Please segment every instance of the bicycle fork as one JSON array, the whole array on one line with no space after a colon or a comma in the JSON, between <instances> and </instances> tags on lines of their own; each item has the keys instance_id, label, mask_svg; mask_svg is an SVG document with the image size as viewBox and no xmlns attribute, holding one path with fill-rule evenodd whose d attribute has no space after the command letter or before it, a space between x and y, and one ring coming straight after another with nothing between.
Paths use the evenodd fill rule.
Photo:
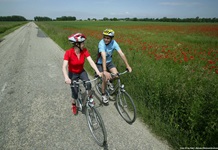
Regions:
<instances>
[{"instance_id":1,"label":"bicycle fork","mask_svg":"<svg viewBox=\"0 0 218 150\"><path fill-rule=\"evenodd\" d=\"M125 91L123 83L121 86L120 84L120 88L118 92L119 97L118 95L118 100L121 106L124 106L122 107L127 108L127 103L125 97L125 95L124 97L122 93L126 92Z\"/></svg>"},{"instance_id":2,"label":"bicycle fork","mask_svg":"<svg viewBox=\"0 0 218 150\"><path fill-rule=\"evenodd\" d=\"M95 112L94 111L94 105L89 103L89 101L86 106L86 109L88 109L89 120L90 124L93 128L93 129L97 129L99 125L98 120L98 119Z\"/></svg>"}]
</instances>

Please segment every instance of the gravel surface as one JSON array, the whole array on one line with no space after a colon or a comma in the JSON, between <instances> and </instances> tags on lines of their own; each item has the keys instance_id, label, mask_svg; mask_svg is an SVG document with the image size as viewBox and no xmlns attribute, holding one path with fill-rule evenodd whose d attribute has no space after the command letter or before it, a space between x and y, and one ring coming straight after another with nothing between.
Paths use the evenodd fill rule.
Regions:
<instances>
[{"instance_id":1,"label":"gravel surface","mask_svg":"<svg viewBox=\"0 0 218 150\"><path fill-rule=\"evenodd\" d=\"M70 96L71 95L69 86L65 84L61 69L64 51L38 28L35 23L30 22L12 33L4 37L4 39L0 44L0 115L1 119L0 126L0 150L11 149L31 149L42 150L40 149L53 150L59 149L72 150L76 149L85 150L100 150L104 149L115 150L166 150L170 149L167 143L151 133L146 125L141 122L138 118L134 124L130 125L123 120L115 108L114 103L111 101L109 106L100 106L96 99L96 105L101 114L104 121L108 137L108 143L107 147L99 147L93 139L87 126L85 116L80 112L76 117L71 113Z\"/></svg>"}]
</instances>

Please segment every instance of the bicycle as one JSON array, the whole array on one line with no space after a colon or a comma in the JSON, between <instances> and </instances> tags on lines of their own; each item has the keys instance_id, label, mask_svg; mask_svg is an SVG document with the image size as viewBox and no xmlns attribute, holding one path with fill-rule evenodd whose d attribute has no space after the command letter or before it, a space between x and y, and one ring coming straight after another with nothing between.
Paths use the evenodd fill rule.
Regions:
<instances>
[{"instance_id":1,"label":"bicycle","mask_svg":"<svg viewBox=\"0 0 218 150\"><path fill-rule=\"evenodd\" d=\"M111 72L111 74L114 79L114 89L110 89L107 83L106 89L105 91L107 96L109 97L114 94L115 94L116 91L116 100L115 98L116 103L115 104L119 113L124 120L128 123L131 124L135 122L136 118L136 108L132 98L127 92L124 88L124 84L121 84L121 81L120 76L128 72L128 70L125 71L121 73L113 74ZM101 96L102 92L102 78L99 78L99 80L97 80L96 87L95 85L96 89ZM109 81L108 82L109 84Z\"/></svg>"},{"instance_id":2,"label":"bicycle","mask_svg":"<svg viewBox=\"0 0 218 150\"><path fill-rule=\"evenodd\" d=\"M95 107L93 99L88 95L93 94L87 90L87 83L90 83L98 79L98 77L97 77L92 80L88 81L80 81L82 80L77 81L73 81L73 84L70 86L75 87L75 85L78 89L78 98L76 99L77 113L80 111L85 113L87 122L89 129L97 144L102 147L106 145L107 143L107 135L104 123L100 114L96 107ZM85 95L86 95L84 99L82 97L82 91L80 87L81 83L85 85ZM93 92L92 90L91 92Z\"/></svg>"}]
</instances>

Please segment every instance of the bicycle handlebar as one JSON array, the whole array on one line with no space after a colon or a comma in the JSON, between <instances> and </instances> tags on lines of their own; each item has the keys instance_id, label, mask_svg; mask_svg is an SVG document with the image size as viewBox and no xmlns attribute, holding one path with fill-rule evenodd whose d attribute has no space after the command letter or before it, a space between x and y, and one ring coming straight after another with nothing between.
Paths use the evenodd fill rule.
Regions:
<instances>
[{"instance_id":1,"label":"bicycle handlebar","mask_svg":"<svg viewBox=\"0 0 218 150\"><path fill-rule=\"evenodd\" d=\"M100 77L98 76L93 79L89 81L82 81L84 80L75 81L74 79L73 84L75 83L76 84L85 84L90 83L98 79Z\"/></svg>"},{"instance_id":2,"label":"bicycle handlebar","mask_svg":"<svg viewBox=\"0 0 218 150\"><path fill-rule=\"evenodd\" d=\"M119 76L124 74L130 71L127 69L123 72L119 73L119 72L116 74L111 73L112 76L114 76L118 75Z\"/></svg>"}]
</instances>

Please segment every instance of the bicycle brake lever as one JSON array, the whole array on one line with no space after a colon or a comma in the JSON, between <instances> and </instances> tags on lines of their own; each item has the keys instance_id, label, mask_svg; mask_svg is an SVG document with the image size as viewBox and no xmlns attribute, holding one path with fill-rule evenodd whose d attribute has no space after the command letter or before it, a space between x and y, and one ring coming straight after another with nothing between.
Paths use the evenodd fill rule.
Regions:
<instances>
[{"instance_id":1,"label":"bicycle brake lever","mask_svg":"<svg viewBox=\"0 0 218 150\"><path fill-rule=\"evenodd\" d=\"M97 74L96 73L94 77L96 78L98 78L101 77Z\"/></svg>"}]
</instances>

